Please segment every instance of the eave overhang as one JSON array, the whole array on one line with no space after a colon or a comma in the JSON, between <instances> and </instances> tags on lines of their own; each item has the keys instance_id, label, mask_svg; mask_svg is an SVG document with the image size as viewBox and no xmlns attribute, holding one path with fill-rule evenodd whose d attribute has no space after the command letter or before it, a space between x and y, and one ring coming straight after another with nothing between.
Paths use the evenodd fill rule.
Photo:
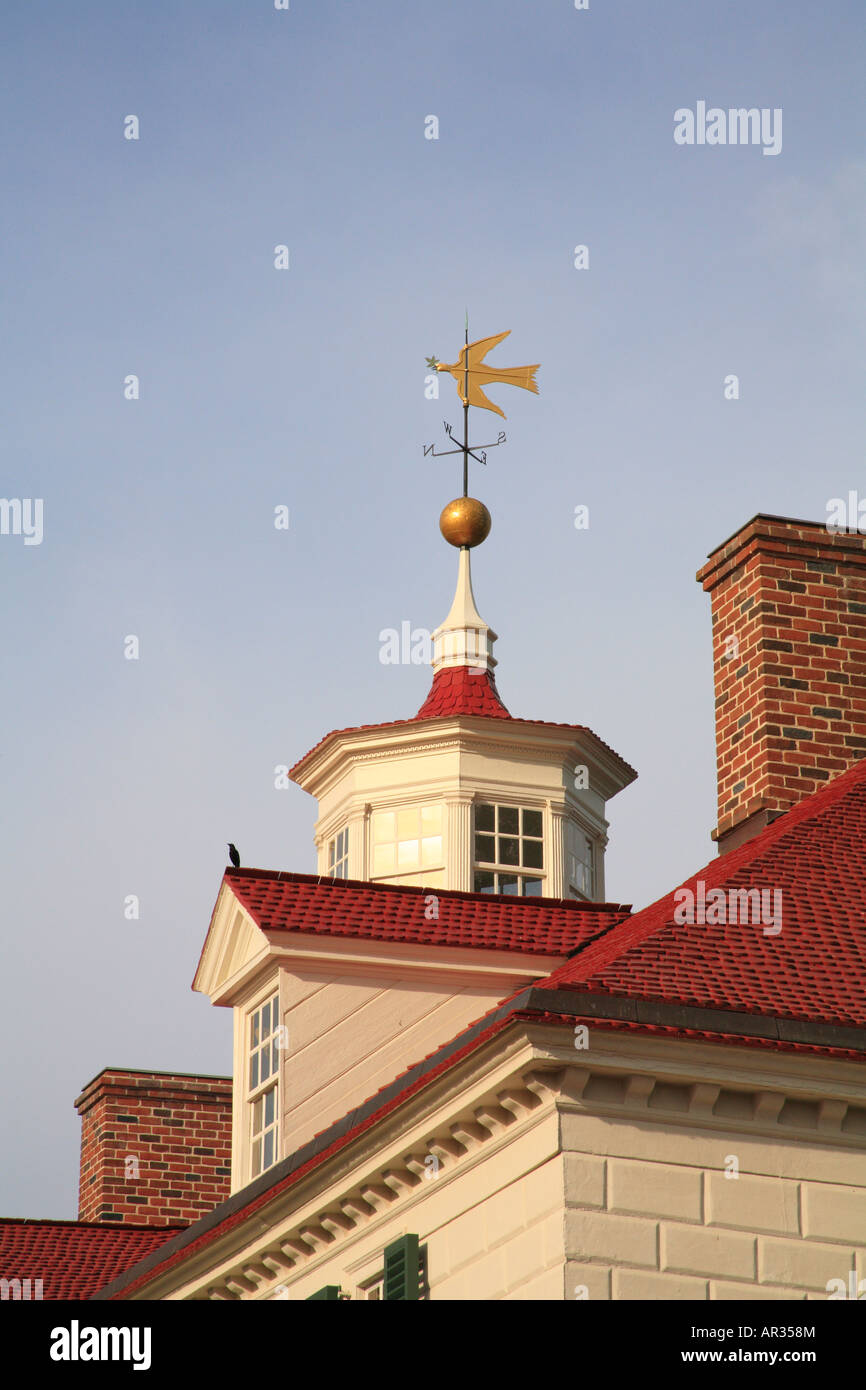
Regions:
<instances>
[{"instance_id":1,"label":"eave overhang","mask_svg":"<svg viewBox=\"0 0 866 1390\"><path fill-rule=\"evenodd\" d=\"M363 763L377 758L398 757L415 753L452 749L502 758L536 759L568 766L572 772L577 765L587 765L590 785L607 801L637 778L637 772L590 730L584 727L515 719L496 719L480 716L458 715L331 732L290 770L290 778L320 801L352 762Z\"/></svg>"}]
</instances>

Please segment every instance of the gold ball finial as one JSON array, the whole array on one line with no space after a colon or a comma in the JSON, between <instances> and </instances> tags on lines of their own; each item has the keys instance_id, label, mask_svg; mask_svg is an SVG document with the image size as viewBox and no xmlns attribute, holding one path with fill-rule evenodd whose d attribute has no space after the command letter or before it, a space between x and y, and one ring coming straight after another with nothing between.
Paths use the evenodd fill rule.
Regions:
<instances>
[{"instance_id":1,"label":"gold ball finial","mask_svg":"<svg viewBox=\"0 0 866 1390\"><path fill-rule=\"evenodd\" d=\"M492 522L490 514L485 505L475 498L467 497L460 497L448 503L441 513L439 522L440 530L444 538L455 548L471 548L481 544L489 534Z\"/></svg>"}]
</instances>

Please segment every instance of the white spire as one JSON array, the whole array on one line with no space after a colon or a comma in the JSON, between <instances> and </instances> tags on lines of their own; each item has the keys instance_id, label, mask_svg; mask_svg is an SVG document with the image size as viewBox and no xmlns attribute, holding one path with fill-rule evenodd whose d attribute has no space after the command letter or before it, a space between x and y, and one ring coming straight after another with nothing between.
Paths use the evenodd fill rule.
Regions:
<instances>
[{"instance_id":1,"label":"white spire","mask_svg":"<svg viewBox=\"0 0 866 1390\"><path fill-rule=\"evenodd\" d=\"M470 667L480 671L492 671L497 662L492 655L492 645L497 636L478 613L472 588L469 547L460 548L458 578L454 599L448 616L433 634L433 673L449 667Z\"/></svg>"}]
</instances>

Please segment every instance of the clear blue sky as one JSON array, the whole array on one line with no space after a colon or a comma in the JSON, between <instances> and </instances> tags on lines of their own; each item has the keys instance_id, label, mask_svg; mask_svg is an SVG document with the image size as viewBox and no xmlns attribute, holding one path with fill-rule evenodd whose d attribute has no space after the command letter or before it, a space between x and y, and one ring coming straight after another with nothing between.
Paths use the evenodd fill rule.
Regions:
<instances>
[{"instance_id":1,"label":"clear blue sky","mask_svg":"<svg viewBox=\"0 0 866 1390\"><path fill-rule=\"evenodd\" d=\"M513 329L499 363L541 362L540 396L501 392L510 442L471 476L495 523L473 566L479 609L498 633L499 692L514 715L587 723L639 770L639 781L612 803L607 897L642 906L712 857L715 787L709 602L693 579L707 552L759 510L822 520L828 498L866 485L863 461L864 276L863 4L593 0L583 13L568 0L442 0L436 5L293 0L287 13L265 0L154 0L138 5L7 6L2 63L2 497L44 498L43 544L0 535L2 710L3 1093L2 1215L75 1216L80 1130L72 1099L104 1065L224 1074L231 1068L231 1017L189 989L225 861L225 841L236 840L246 864L310 871L314 804L298 789L274 791L273 776L332 728L414 714L427 692L428 671L379 663L381 628L437 625L450 606L457 563L436 528L440 508L460 489L456 465L423 458L422 447L460 414L450 378L436 403L424 399L425 356L457 354L467 304L473 337ZM783 151L674 144L674 111L697 104L783 109ZM573 269L575 244L590 246L590 270ZM140 661L123 660L125 635L140 637ZM289 532L272 527L277 504L291 507ZM723 399L726 374L740 376L740 400ZM140 920L123 919L126 895L140 895ZM273 269L278 243L290 246L291 269ZM127 374L141 377L139 401L122 396ZM140 140L122 138L126 115L139 116ZM576 505L590 506L590 530L573 528ZM424 139L426 116L439 117L439 140Z\"/></svg>"}]
</instances>

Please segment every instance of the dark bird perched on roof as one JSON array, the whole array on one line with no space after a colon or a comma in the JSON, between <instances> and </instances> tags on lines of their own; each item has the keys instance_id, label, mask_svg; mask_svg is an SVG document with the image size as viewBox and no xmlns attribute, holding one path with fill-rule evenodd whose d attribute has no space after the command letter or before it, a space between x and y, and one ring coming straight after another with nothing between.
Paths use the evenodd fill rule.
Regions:
<instances>
[{"instance_id":1,"label":"dark bird perched on roof","mask_svg":"<svg viewBox=\"0 0 866 1390\"><path fill-rule=\"evenodd\" d=\"M228 841L228 846L230 862L235 868L239 868L241 863L239 853L235 845Z\"/></svg>"}]
</instances>

